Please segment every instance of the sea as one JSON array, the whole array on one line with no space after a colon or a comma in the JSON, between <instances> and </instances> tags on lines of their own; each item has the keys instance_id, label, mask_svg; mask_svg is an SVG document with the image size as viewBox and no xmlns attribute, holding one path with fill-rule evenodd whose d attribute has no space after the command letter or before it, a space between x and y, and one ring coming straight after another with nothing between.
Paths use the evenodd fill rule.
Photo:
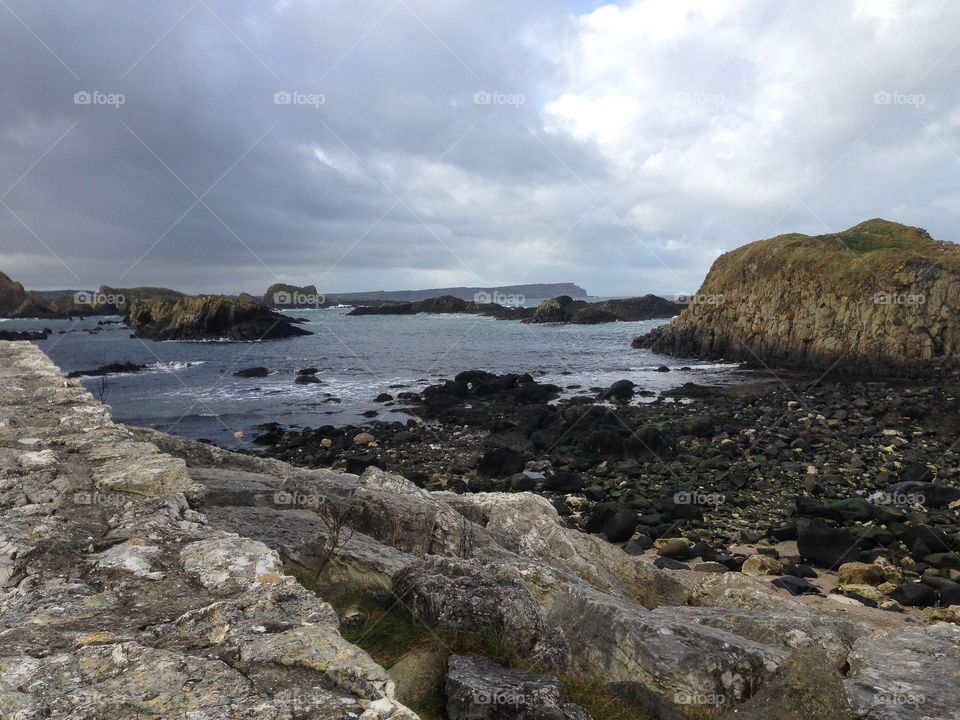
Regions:
<instances>
[{"instance_id":1,"label":"sea","mask_svg":"<svg viewBox=\"0 0 960 720\"><path fill-rule=\"evenodd\" d=\"M484 369L495 373L530 372L538 381L558 384L570 396L626 378L654 394L687 383L722 385L744 382L750 376L735 365L675 358L629 347L632 340L669 320L656 320L593 325L531 324L462 314L398 316L348 316L349 307L289 311L291 315L308 320L302 327L315 334L286 340L257 342L201 341L155 341L133 338L120 317L92 317L70 320L20 319L0 321L0 330L53 330L46 340L35 342L66 373L118 362L130 362L148 366L139 373L80 378L83 385L112 408L115 421L214 442L224 447L248 447L260 424L274 421L289 427L364 424L377 420L406 422L411 417L400 404L389 406L374 401L378 394L417 391L469 369ZM297 369L315 367L320 384L295 384ZM269 376L261 378L236 378L235 371L256 366L268 367Z\"/></svg>"}]
</instances>

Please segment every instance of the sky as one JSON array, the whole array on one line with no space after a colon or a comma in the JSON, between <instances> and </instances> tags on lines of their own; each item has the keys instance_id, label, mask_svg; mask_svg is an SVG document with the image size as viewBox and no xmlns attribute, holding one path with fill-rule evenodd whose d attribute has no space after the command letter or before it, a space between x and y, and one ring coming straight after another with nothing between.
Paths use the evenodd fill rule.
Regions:
<instances>
[{"instance_id":1,"label":"sky","mask_svg":"<svg viewBox=\"0 0 960 720\"><path fill-rule=\"evenodd\" d=\"M320 292L576 281L594 295L674 294L695 292L716 256L745 243L786 232L828 233L876 216L926 228L937 239L956 240L960 201L960 3L936 0L785 1L575 0L170 0L164 2L0 0L0 270L35 289L160 285L190 292L263 292L274 282L316 285Z\"/></svg>"}]
</instances>

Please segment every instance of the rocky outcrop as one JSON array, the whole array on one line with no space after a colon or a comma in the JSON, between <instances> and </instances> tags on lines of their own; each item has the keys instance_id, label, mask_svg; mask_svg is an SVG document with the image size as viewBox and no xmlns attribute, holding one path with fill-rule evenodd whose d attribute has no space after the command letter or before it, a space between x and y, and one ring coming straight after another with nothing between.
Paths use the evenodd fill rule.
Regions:
<instances>
[{"instance_id":1,"label":"rocky outcrop","mask_svg":"<svg viewBox=\"0 0 960 720\"><path fill-rule=\"evenodd\" d=\"M46 317L52 314L50 306L44 299L25 290L22 284L14 281L5 274L0 273L0 317L17 318Z\"/></svg>"},{"instance_id":2,"label":"rocky outcrop","mask_svg":"<svg viewBox=\"0 0 960 720\"><path fill-rule=\"evenodd\" d=\"M238 341L272 340L313 334L298 327L288 317L272 311L250 296L242 296L236 299L225 296L201 296L197 297L185 297L175 301L165 300L139 300L132 303L127 314L127 323L136 336L156 340L190 340L223 339Z\"/></svg>"},{"instance_id":3,"label":"rocky outcrop","mask_svg":"<svg viewBox=\"0 0 960 720\"><path fill-rule=\"evenodd\" d=\"M675 317L685 306L651 295L634 298L617 299L592 303L565 295L545 300L536 307L504 306L490 302L476 302L448 295L413 302L385 303L356 307L348 314L357 316L366 315L412 315L424 313L441 313L474 314L503 319L521 320L528 323L559 323L592 324L621 321L634 321Z\"/></svg>"},{"instance_id":4,"label":"rocky outcrop","mask_svg":"<svg viewBox=\"0 0 960 720\"><path fill-rule=\"evenodd\" d=\"M481 303L547 298L563 294L575 297L587 297L587 291L578 285L571 283L541 283L491 287L455 287L401 291L376 291L326 294L328 302L352 304L379 304L389 302L415 302L443 296L451 296L463 300Z\"/></svg>"},{"instance_id":5,"label":"rocky outcrop","mask_svg":"<svg viewBox=\"0 0 960 720\"><path fill-rule=\"evenodd\" d=\"M522 319L531 315L533 311L531 308L517 307L506 307L496 303L484 303L467 300L451 295L444 295L411 302L379 302L371 304L361 304L349 312L350 316L383 315L452 314L472 314L493 317L499 319Z\"/></svg>"},{"instance_id":6,"label":"rocky outcrop","mask_svg":"<svg viewBox=\"0 0 960 720\"><path fill-rule=\"evenodd\" d=\"M791 234L749 244L718 257L698 292L675 321L634 341L634 345L673 355L744 361L754 364L824 370L834 367L857 374L909 375L960 368L960 245L932 240L924 230L882 220L870 220L840 233L818 236Z\"/></svg>"},{"instance_id":7,"label":"rocky outcrop","mask_svg":"<svg viewBox=\"0 0 960 720\"><path fill-rule=\"evenodd\" d=\"M275 283L268 288L262 298L264 304L272 308L317 308L325 305L325 300L314 285L298 286L282 283Z\"/></svg>"},{"instance_id":8,"label":"rocky outcrop","mask_svg":"<svg viewBox=\"0 0 960 720\"><path fill-rule=\"evenodd\" d=\"M577 300L567 296L559 296L542 302L525 322L536 323L559 323L592 324L620 321L637 321L661 318L670 318L677 315L683 310L684 306L655 295L649 294L641 297L615 299L593 303Z\"/></svg>"},{"instance_id":9,"label":"rocky outcrop","mask_svg":"<svg viewBox=\"0 0 960 720\"><path fill-rule=\"evenodd\" d=\"M416 715L393 700L393 682L367 654L341 638L334 610L283 572L278 554L262 543L212 528L199 511L204 491L188 474L185 461L167 455L110 420L108 409L93 400L77 381L67 379L30 343L0 343L0 716L6 720L140 718L281 719L308 717L329 720L416 720Z\"/></svg>"}]
</instances>

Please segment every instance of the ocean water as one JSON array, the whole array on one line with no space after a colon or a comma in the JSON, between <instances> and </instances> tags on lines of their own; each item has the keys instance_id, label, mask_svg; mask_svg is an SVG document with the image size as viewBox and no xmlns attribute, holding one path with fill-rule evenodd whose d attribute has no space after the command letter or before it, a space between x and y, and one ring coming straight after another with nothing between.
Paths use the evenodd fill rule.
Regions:
<instances>
[{"instance_id":1,"label":"ocean water","mask_svg":"<svg viewBox=\"0 0 960 720\"><path fill-rule=\"evenodd\" d=\"M309 319L303 327L315 335L271 342L158 342L132 338L125 325L96 325L100 317L81 320L7 320L0 325L5 330L52 328L54 335L37 343L65 372L96 367L113 362L131 362L150 366L141 373L107 377L104 401L112 407L116 421L196 438L205 438L227 447L247 446L257 424L273 421L292 426L359 424L372 421L361 413L376 409L379 420L408 419L408 415L373 401L378 394L417 391L466 369L482 368L492 372L531 372L538 380L567 386L604 387L619 379L631 379L641 388L657 392L689 382L723 384L742 382L746 376L734 366L672 358L629 347L632 339L667 321L661 320L590 325L536 325L465 315L378 316L347 317L348 309L295 310L291 314ZM295 385L296 370L316 366L322 384ZM264 378L237 378L234 371L255 366L267 366L271 374ZM96 397L101 390L99 378L81 379ZM655 371L660 364L672 368L669 374Z\"/></svg>"}]
</instances>

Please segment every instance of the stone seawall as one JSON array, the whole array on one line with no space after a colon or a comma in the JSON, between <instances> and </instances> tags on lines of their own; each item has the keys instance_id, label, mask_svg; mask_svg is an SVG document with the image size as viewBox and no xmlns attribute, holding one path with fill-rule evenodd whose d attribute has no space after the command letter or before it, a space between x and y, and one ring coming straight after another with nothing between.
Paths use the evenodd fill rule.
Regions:
<instances>
[{"instance_id":1,"label":"stone seawall","mask_svg":"<svg viewBox=\"0 0 960 720\"><path fill-rule=\"evenodd\" d=\"M366 653L341 638L334 609L282 572L279 556L263 543L213 529L202 514L203 488L191 479L184 461L168 455L111 420L108 408L95 401L76 380L66 380L52 362L31 343L0 342L0 716L3 720L146 718L260 719L319 718L326 720L415 720L418 716L393 700L394 684Z\"/></svg>"}]
</instances>

